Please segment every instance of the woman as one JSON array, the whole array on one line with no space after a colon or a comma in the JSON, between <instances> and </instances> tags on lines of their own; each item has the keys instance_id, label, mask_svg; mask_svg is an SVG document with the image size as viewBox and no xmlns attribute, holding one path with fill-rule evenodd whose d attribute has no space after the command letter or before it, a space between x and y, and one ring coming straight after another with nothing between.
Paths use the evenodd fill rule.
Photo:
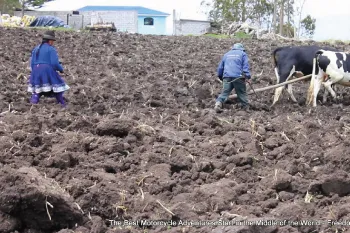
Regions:
<instances>
[{"instance_id":1,"label":"woman","mask_svg":"<svg viewBox=\"0 0 350 233\"><path fill-rule=\"evenodd\" d=\"M70 88L64 81L61 77L57 72L63 73L63 68L59 60L57 52L53 45L56 40L54 31L47 31L43 37L42 43L34 48L31 55L31 74L28 87L28 92L32 92L32 96L30 102L33 104L37 104L39 100L42 95L49 96L53 94L59 104L60 103L64 108L66 105L63 96L64 92Z\"/></svg>"}]
</instances>

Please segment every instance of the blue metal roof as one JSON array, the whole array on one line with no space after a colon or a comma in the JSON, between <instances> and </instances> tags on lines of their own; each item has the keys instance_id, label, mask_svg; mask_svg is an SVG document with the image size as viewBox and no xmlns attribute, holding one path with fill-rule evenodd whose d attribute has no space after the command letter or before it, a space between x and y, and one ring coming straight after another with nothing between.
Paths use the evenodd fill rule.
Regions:
<instances>
[{"instance_id":1,"label":"blue metal roof","mask_svg":"<svg viewBox=\"0 0 350 233\"><path fill-rule=\"evenodd\" d=\"M143 7L137 6L86 6L77 10L80 11L137 11L138 13L138 15L145 15L162 16L166 16L170 15L170 14L158 11Z\"/></svg>"}]
</instances>

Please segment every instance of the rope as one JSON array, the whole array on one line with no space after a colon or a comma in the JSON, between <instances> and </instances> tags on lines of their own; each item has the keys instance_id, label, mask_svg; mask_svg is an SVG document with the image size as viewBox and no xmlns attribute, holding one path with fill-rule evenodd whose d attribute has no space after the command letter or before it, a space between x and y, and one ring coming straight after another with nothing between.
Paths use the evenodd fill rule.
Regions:
<instances>
[{"instance_id":1,"label":"rope","mask_svg":"<svg viewBox=\"0 0 350 233\"><path fill-rule=\"evenodd\" d=\"M231 83L236 81L240 79L246 79L243 77L239 77L241 78L233 78L235 79L229 82L226 83ZM222 83L222 80L221 81Z\"/></svg>"}]
</instances>

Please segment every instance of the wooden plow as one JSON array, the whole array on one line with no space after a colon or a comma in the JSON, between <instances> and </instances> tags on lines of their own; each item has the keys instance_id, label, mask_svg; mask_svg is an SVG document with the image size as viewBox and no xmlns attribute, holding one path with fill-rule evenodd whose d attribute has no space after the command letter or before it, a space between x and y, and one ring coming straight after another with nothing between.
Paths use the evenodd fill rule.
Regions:
<instances>
[{"instance_id":1,"label":"wooden plow","mask_svg":"<svg viewBox=\"0 0 350 233\"><path fill-rule=\"evenodd\" d=\"M256 89L255 90L256 93L261 92L268 90L277 88L285 85L288 84L296 82L303 80L309 79L312 75L313 74L311 74L298 78L291 80L278 84L277 84L270 86L265 87ZM229 98L233 99L237 98L237 94L233 94L235 95L230 95ZM251 90L246 94L250 95L255 93L253 92L255 91Z\"/></svg>"}]
</instances>

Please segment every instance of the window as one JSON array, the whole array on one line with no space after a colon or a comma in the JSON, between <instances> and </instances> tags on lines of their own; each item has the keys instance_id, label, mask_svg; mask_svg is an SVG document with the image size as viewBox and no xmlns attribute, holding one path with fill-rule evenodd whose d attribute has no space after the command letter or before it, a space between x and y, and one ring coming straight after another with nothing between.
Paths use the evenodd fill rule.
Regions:
<instances>
[{"instance_id":1,"label":"window","mask_svg":"<svg viewBox=\"0 0 350 233\"><path fill-rule=\"evenodd\" d=\"M150 25L150 26L154 25L154 19L152 18L144 18L144 25Z\"/></svg>"}]
</instances>

